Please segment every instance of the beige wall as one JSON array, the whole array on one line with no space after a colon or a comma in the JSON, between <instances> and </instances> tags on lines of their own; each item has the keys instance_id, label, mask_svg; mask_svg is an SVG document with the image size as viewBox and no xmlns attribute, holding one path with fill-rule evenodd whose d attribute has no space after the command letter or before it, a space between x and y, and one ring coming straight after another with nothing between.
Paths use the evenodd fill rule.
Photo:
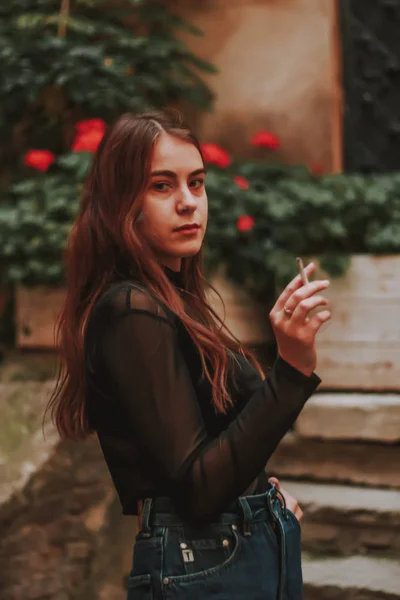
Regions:
<instances>
[{"instance_id":1,"label":"beige wall","mask_svg":"<svg viewBox=\"0 0 400 600\"><path fill-rule=\"evenodd\" d=\"M207 81L216 94L213 114L189 117L203 141L213 141L223 144L235 153L250 156L247 141L253 133L261 129L268 129L279 135L282 141L281 155L287 162L320 163L328 170L333 169L332 142L332 122L336 104L334 50L334 30L335 0L197 0L171 0L170 5L192 23L202 28L206 36L198 38L187 37L191 48L203 58L215 64L221 72L217 76L207 76Z\"/></svg>"}]
</instances>

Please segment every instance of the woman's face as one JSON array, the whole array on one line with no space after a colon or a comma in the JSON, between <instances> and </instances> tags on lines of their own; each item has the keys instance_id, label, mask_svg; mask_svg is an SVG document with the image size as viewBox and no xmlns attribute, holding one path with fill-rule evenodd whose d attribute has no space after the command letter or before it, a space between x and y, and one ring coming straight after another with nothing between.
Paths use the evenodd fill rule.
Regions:
<instances>
[{"instance_id":1,"label":"woman's face","mask_svg":"<svg viewBox=\"0 0 400 600\"><path fill-rule=\"evenodd\" d=\"M144 199L141 218L138 224L141 232L153 249L160 263L176 271L180 271L182 258L194 256L201 248L206 229L208 209L206 192L204 184L205 172L200 153L194 145L162 132L155 145L152 158L150 180Z\"/></svg>"}]
</instances>

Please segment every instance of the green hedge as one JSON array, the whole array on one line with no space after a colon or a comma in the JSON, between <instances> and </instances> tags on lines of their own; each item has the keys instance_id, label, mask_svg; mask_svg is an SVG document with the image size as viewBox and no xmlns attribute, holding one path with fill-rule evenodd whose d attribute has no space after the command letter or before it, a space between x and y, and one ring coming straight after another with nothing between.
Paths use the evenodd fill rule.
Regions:
<instances>
[{"instance_id":1,"label":"green hedge","mask_svg":"<svg viewBox=\"0 0 400 600\"><path fill-rule=\"evenodd\" d=\"M191 53L178 34L183 29L198 35L202 33L175 15L162 0L122 0L115 4L102 0L73 0L61 33L60 0L5 0L0 7L0 55L4 58L0 72L0 93L2 100L0 119L0 185L4 190L5 201L0 203L0 285L7 286L14 283L59 285L63 280L62 255L69 229L77 211L82 184L99 140L99 131L79 132L76 124L90 120L112 122L120 113L185 104L207 111L211 108L212 93L198 74L215 72L215 68ZM359 175L324 176L310 173L306 168L286 167L273 162L232 162L223 150L214 147L210 153L220 159L210 163L207 179L210 218L207 239L207 270L224 265L229 276L255 294L264 296L295 273L295 256L319 255L331 275L343 273L351 253L391 253L400 251L400 175L363 176ZM260 132L252 141L253 145L276 151L280 140L271 132ZM48 152L48 164L31 171L33 152ZM76 143L80 152L69 152Z\"/></svg>"},{"instance_id":2,"label":"green hedge","mask_svg":"<svg viewBox=\"0 0 400 600\"><path fill-rule=\"evenodd\" d=\"M357 174L327 175L314 175L302 167L288 167L268 162L234 162L225 169L209 164L206 184L209 201L209 222L206 240L206 257L208 271L224 264L229 277L242 284L255 295L264 295L271 290L271 281L285 283L295 272L296 255L321 257L323 265L331 275L336 276L344 272L350 254L359 253L383 254L400 252L400 174L362 176ZM92 160L92 153L79 152L62 155L50 166L49 170L17 183L10 188L8 201L0 205L0 277L3 284L22 283L30 285L41 284L60 284L63 279L62 254L70 227L78 208L81 186Z\"/></svg>"},{"instance_id":3,"label":"green hedge","mask_svg":"<svg viewBox=\"0 0 400 600\"><path fill-rule=\"evenodd\" d=\"M271 277L280 285L285 283L296 273L295 256L319 256L322 265L331 276L339 276L345 272L351 254L364 253L383 254L400 252L400 174L362 176L358 174L314 175L303 167L293 168L255 163L248 163L230 167L231 173L214 171L209 174L207 182L208 193L210 201L209 250L210 263L225 263L228 275L255 294L264 296L271 287ZM254 218L254 227L250 230L242 233L237 230L237 219L244 213ZM243 175L251 183L248 190L239 190L230 176L233 172Z\"/></svg>"},{"instance_id":4,"label":"green hedge","mask_svg":"<svg viewBox=\"0 0 400 600\"><path fill-rule=\"evenodd\" d=\"M193 54L180 35L182 29L199 36L202 32L176 15L162 0L120 0L114 3L103 0L71 0L64 32L58 30L64 21L60 14L61 0L0 0L0 94L1 100L0 123L0 185L22 167L21 157L31 148L46 148L58 155L68 151L75 133L74 124L79 120L95 117L110 122L125 111L142 111L184 102L201 110L210 110L212 102L212 92L201 78L202 73L216 73L215 67Z\"/></svg>"}]
</instances>

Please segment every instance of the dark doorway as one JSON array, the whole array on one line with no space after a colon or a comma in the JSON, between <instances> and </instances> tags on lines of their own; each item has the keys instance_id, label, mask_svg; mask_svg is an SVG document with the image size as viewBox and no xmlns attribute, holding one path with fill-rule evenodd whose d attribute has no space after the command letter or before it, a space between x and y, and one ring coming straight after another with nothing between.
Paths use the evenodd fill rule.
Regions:
<instances>
[{"instance_id":1,"label":"dark doorway","mask_svg":"<svg viewBox=\"0 0 400 600\"><path fill-rule=\"evenodd\" d=\"M400 0L340 0L340 11L342 38L343 75L344 85L343 95L344 109L344 170L349 171L374 172L400 171Z\"/></svg>"}]
</instances>

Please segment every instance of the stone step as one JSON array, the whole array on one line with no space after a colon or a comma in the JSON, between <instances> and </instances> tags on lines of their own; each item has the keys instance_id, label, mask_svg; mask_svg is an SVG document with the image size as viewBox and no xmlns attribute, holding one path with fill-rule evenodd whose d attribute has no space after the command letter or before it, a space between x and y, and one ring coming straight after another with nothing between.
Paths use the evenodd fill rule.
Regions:
<instances>
[{"instance_id":1,"label":"stone step","mask_svg":"<svg viewBox=\"0 0 400 600\"><path fill-rule=\"evenodd\" d=\"M400 445L342 441L319 440L303 438L296 433L291 432L282 440L267 466L268 472L282 478L303 479L330 482L339 482L378 487L400 488Z\"/></svg>"},{"instance_id":2,"label":"stone step","mask_svg":"<svg viewBox=\"0 0 400 600\"><path fill-rule=\"evenodd\" d=\"M303 573L305 593L305 600L400 600L400 574L399 561L380 558L375 558L360 556L356 556L341 558L315 558L309 555L303 555Z\"/></svg>"},{"instance_id":3,"label":"stone step","mask_svg":"<svg viewBox=\"0 0 400 600\"><path fill-rule=\"evenodd\" d=\"M319 553L324 552L332 554L365 554L370 553L400 556L400 491L349 486L287 481L281 481L283 487L297 499L304 513L302 528L303 549Z\"/></svg>"},{"instance_id":4,"label":"stone step","mask_svg":"<svg viewBox=\"0 0 400 600\"><path fill-rule=\"evenodd\" d=\"M400 394L324 393L317 393L306 404L297 420L295 429L299 436L307 438L314 438L328 440L355 440L391 443L400 442Z\"/></svg>"}]
</instances>

